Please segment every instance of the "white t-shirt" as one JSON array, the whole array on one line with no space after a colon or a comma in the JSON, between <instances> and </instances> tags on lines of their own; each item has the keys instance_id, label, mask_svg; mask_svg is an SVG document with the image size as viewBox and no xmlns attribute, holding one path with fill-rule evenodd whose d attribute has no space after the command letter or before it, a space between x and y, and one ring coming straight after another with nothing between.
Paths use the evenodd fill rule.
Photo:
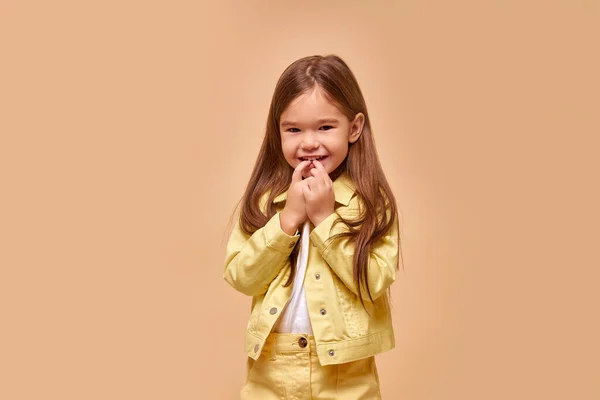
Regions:
<instances>
[{"instance_id":1,"label":"white t-shirt","mask_svg":"<svg viewBox=\"0 0 600 400\"><path fill-rule=\"evenodd\" d=\"M304 333L309 335L313 334L310 318L308 313L304 287L303 285L308 257L310 226L310 222L308 219L303 225L300 241L300 249L296 266L296 272L293 283L293 288L291 298L287 305L280 316L274 327L274 331L278 333Z\"/></svg>"}]
</instances>

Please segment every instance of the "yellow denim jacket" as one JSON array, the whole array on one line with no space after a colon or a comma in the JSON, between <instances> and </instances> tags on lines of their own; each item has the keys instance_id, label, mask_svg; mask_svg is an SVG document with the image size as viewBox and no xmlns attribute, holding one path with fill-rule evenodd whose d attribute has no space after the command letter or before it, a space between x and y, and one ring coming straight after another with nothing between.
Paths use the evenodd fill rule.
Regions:
<instances>
[{"instance_id":1,"label":"yellow denim jacket","mask_svg":"<svg viewBox=\"0 0 600 400\"><path fill-rule=\"evenodd\" d=\"M386 235L371 247L368 271L368 282L374 301L370 301L363 288L361 292L368 314L357 297L359 292L354 282L352 268L354 245L346 237L337 239L326 247L325 241L331 236L348 229L344 223L332 224L338 215L348 219L357 218L359 211L359 200L352 181L343 174L333 182L335 201L335 211L311 231L309 252L304 283L307 306L317 347L317 354L322 365L345 363L368 357L394 348L395 341L387 290L394 281L399 258L398 247L399 233L397 220ZM240 292L253 297L251 312L246 331L245 349L251 359L258 359L266 339L291 297L293 285L283 286L288 279L290 272L290 254L301 235L290 236L281 229L279 213L283 208L287 191L274 198L277 212L266 225L249 236L240 229L239 222L235 225L227 245L224 278L231 286ZM267 196L262 199L263 208Z\"/></svg>"}]
</instances>

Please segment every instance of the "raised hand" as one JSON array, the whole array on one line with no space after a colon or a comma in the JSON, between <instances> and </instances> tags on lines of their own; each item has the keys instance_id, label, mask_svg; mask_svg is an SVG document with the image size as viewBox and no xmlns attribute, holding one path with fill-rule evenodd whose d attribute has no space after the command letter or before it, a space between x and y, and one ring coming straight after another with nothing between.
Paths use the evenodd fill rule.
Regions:
<instances>
[{"instance_id":1,"label":"raised hand","mask_svg":"<svg viewBox=\"0 0 600 400\"><path fill-rule=\"evenodd\" d=\"M315 227L334 212L335 198L333 188L333 183L324 167L320 162L316 160L312 162L314 167L310 171L311 176L303 181L304 185L302 187L306 208L307 217L309 218Z\"/></svg>"},{"instance_id":2,"label":"raised hand","mask_svg":"<svg viewBox=\"0 0 600 400\"><path fill-rule=\"evenodd\" d=\"M291 183L287 193L287 198L285 206L280 215L280 224L282 229L289 235L293 235L296 231L299 225L305 222L307 218L307 211L303 192L303 188L306 184L302 179L303 174L310 164L310 161L302 161L295 169L293 173Z\"/></svg>"}]
</instances>

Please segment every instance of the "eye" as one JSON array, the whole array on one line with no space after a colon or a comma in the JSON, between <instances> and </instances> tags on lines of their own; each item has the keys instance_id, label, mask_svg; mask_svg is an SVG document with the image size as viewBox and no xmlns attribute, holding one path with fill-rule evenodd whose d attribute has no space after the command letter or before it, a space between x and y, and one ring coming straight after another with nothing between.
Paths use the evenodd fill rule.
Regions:
<instances>
[{"instance_id":1,"label":"eye","mask_svg":"<svg viewBox=\"0 0 600 400\"><path fill-rule=\"evenodd\" d=\"M288 128L287 130L288 132L292 132L295 133L301 131L297 128Z\"/></svg>"},{"instance_id":2,"label":"eye","mask_svg":"<svg viewBox=\"0 0 600 400\"><path fill-rule=\"evenodd\" d=\"M324 130L329 130L334 128L333 126L325 125L327 126L322 126L321 129Z\"/></svg>"}]
</instances>

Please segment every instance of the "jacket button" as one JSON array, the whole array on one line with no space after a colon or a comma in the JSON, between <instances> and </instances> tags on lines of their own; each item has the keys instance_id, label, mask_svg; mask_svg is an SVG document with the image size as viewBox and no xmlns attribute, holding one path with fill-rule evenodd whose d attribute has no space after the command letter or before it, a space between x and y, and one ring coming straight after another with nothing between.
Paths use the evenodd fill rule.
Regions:
<instances>
[{"instance_id":1,"label":"jacket button","mask_svg":"<svg viewBox=\"0 0 600 400\"><path fill-rule=\"evenodd\" d=\"M278 308L274 307L270 309L270 314L273 315L277 313L277 309Z\"/></svg>"},{"instance_id":2,"label":"jacket button","mask_svg":"<svg viewBox=\"0 0 600 400\"><path fill-rule=\"evenodd\" d=\"M316 273L315 275L315 279L319 280L321 276L319 273Z\"/></svg>"},{"instance_id":3,"label":"jacket button","mask_svg":"<svg viewBox=\"0 0 600 400\"><path fill-rule=\"evenodd\" d=\"M298 340L298 343L301 348L305 348L307 346L308 342L306 338L302 337Z\"/></svg>"},{"instance_id":4,"label":"jacket button","mask_svg":"<svg viewBox=\"0 0 600 400\"><path fill-rule=\"evenodd\" d=\"M326 315L327 312L326 309L322 308L320 311L321 315Z\"/></svg>"},{"instance_id":5,"label":"jacket button","mask_svg":"<svg viewBox=\"0 0 600 400\"><path fill-rule=\"evenodd\" d=\"M260 347L257 343L254 347L254 351L255 353L258 352L258 351Z\"/></svg>"},{"instance_id":6,"label":"jacket button","mask_svg":"<svg viewBox=\"0 0 600 400\"><path fill-rule=\"evenodd\" d=\"M333 357L335 355L335 351L333 350L329 350L328 355Z\"/></svg>"}]
</instances>

